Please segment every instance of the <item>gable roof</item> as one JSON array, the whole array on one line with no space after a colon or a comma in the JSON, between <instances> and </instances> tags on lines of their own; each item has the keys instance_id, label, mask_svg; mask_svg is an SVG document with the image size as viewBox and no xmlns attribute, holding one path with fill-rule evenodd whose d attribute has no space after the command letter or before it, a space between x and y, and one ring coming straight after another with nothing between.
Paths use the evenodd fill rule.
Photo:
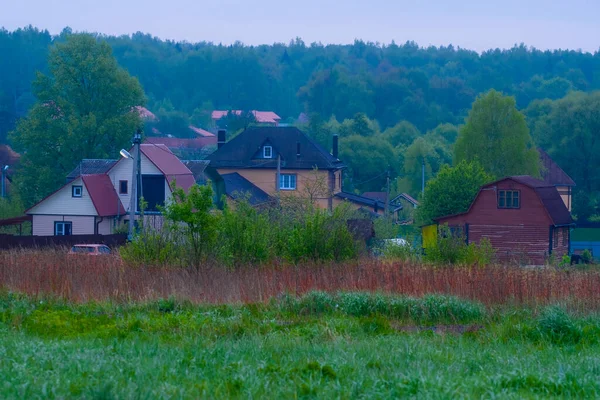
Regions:
<instances>
[{"instance_id":1,"label":"gable roof","mask_svg":"<svg viewBox=\"0 0 600 400\"><path fill-rule=\"evenodd\" d=\"M382 201L375 199L363 196L345 192L337 192L334 196L346 201L353 203L383 210L385 209L385 201ZM390 203L390 211L397 211L403 208L401 204L396 204Z\"/></svg>"},{"instance_id":2,"label":"gable roof","mask_svg":"<svg viewBox=\"0 0 600 400\"><path fill-rule=\"evenodd\" d=\"M102 174L107 172L116 164L117 160L107 159L84 159L80 161L79 165L68 174L66 178L66 182L70 182L80 176L85 175Z\"/></svg>"},{"instance_id":3,"label":"gable roof","mask_svg":"<svg viewBox=\"0 0 600 400\"><path fill-rule=\"evenodd\" d=\"M281 169L310 169L317 168L325 170L340 169L344 167L342 163L296 127L250 127L226 143L207 158L211 162L211 166L215 168L251 168L272 169L277 168L277 158L269 159L254 159L255 154L267 141L273 148L273 153L281 156ZM297 155L297 145L300 145L300 156Z\"/></svg>"},{"instance_id":4,"label":"gable roof","mask_svg":"<svg viewBox=\"0 0 600 400\"><path fill-rule=\"evenodd\" d=\"M85 175L79 176L63 185L59 188L45 197L25 211L24 214L28 214L35 208L51 197L55 195L68 186L72 185L74 180L79 179L86 188L97 214L101 217L121 215L125 215L126 212L112 183L109 176L104 174Z\"/></svg>"},{"instance_id":5,"label":"gable roof","mask_svg":"<svg viewBox=\"0 0 600 400\"><path fill-rule=\"evenodd\" d=\"M555 163L553 159L542 149L538 148L539 153L541 162L543 167L541 172L542 178L546 183L556 186L576 186L576 185L572 178L561 169L559 165Z\"/></svg>"},{"instance_id":6,"label":"gable roof","mask_svg":"<svg viewBox=\"0 0 600 400\"><path fill-rule=\"evenodd\" d=\"M256 205L270 201L271 197L265 192L249 181L236 172L221 175L224 181L226 194L234 200L243 199L248 196L247 200L252 205Z\"/></svg>"},{"instance_id":7,"label":"gable roof","mask_svg":"<svg viewBox=\"0 0 600 400\"><path fill-rule=\"evenodd\" d=\"M565 205L556 188L556 187L541 180L525 175L520 176L511 176L483 185L480 189L477 195L466 212L434 218L434 221L438 221L455 216L468 214L472 208L483 189L495 186L500 182L511 180L529 187L533 189L544 206L545 209L554 226L569 225L573 224L573 220L570 213Z\"/></svg>"},{"instance_id":8,"label":"gable roof","mask_svg":"<svg viewBox=\"0 0 600 400\"><path fill-rule=\"evenodd\" d=\"M176 185L186 191L196 182L192 173L167 146L160 144L154 144L144 143L140 145L140 151L164 174L173 190L173 182L176 181Z\"/></svg>"},{"instance_id":9,"label":"gable roof","mask_svg":"<svg viewBox=\"0 0 600 400\"><path fill-rule=\"evenodd\" d=\"M277 114L271 111L263 111L251 110L250 112L255 116L256 122L261 123L269 123L276 124L282 119ZM241 115L242 110L216 110L211 113L211 118L214 120L218 120L226 116L230 111L236 115Z\"/></svg>"},{"instance_id":10,"label":"gable roof","mask_svg":"<svg viewBox=\"0 0 600 400\"><path fill-rule=\"evenodd\" d=\"M97 212L100 217L120 215L124 215L126 212L122 204L108 175L104 174L97 174L93 175L83 175L82 178L90 197Z\"/></svg>"},{"instance_id":11,"label":"gable roof","mask_svg":"<svg viewBox=\"0 0 600 400\"><path fill-rule=\"evenodd\" d=\"M386 192L364 192L361 196L369 198L383 202L385 202L386 196Z\"/></svg>"},{"instance_id":12,"label":"gable roof","mask_svg":"<svg viewBox=\"0 0 600 400\"><path fill-rule=\"evenodd\" d=\"M406 193L401 193L393 199L392 200L392 201L396 201L401 198L407 201L415 206L418 206L420 202L408 194Z\"/></svg>"}]
</instances>

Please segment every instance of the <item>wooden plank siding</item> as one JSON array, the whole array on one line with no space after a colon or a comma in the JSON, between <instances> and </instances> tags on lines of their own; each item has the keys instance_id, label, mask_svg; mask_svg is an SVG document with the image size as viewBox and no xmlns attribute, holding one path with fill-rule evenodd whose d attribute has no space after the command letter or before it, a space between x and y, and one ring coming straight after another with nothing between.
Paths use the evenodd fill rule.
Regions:
<instances>
[{"instance_id":1,"label":"wooden plank siding","mask_svg":"<svg viewBox=\"0 0 600 400\"><path fill-rule=\"evenodd\" d=\"M534 189L524 184L510 180L499 181L495 186L482 188L467 213L444 217L438 220L439 225L462 226L468 233L468 243L477 243L484 238L488 238L496 251L497 261L502 262L516 262L520 264L544 264L551 252L559 261L561 256L569 253L569 241L570 227L554 227L551 217ZM497 198L498 190L519 190L520 202L520 207L512 209L499 208Z\"/></svg>"}]
</instances>

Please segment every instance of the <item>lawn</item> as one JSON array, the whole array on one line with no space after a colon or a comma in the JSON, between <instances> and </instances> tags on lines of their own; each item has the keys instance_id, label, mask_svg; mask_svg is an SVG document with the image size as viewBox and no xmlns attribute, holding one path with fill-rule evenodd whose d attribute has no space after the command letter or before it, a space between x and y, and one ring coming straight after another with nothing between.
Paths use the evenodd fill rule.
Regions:
<instances>
[{"instance_id":1,"label":"lawn","mask_svg":"<svg viewBox=\"0 0 600 400\"><path fill-rule=\"evenodd\" d=\"M536 309L504 306L492 307L447 296L428 296L417 298L376 294L311 292L300 298L284 295L265 303L238 305L198 305L166 299L143 303L120 303L112 302L77 304L62 300L5 293L0 294L0 398L372 398L390 398L408 396L423 398L480 397L524 398L549 397L597 397L600 393L600 317L569 312L553 306Z\"/></svg>"}]
</instances>

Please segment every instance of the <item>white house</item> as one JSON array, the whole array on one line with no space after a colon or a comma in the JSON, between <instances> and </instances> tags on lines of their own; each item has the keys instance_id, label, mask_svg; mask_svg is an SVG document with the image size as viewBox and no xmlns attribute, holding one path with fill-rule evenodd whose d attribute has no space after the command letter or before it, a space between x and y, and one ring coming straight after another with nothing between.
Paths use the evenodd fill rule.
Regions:
<instances>
[{"instance_id":1,"label":"white house","mask_svg":"<svg viewBox=\"0 0 600 400\"><path fill-rule=\"evenodd\" d=\"M65 185L25 212L32 217L32 234L40 236L61 235L109 234L114 232L115 228L129 220L128 214L131 202L131 179L134 160L122 158L117 161L111 160L85 160L69 176L70 181ZM192 172L164 145L141 144L141 169L143 197L148 204L146 214L157 213L157 207L170 201L175 184L187 191L195 182Z\"/></svg>"}]
</instances>

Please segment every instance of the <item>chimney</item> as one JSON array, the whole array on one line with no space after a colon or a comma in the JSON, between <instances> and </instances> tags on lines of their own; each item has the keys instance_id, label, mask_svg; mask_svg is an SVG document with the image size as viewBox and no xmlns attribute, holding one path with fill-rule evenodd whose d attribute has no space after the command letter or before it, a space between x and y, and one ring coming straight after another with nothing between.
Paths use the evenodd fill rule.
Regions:
<instances>
[{"instance_id":1,"label":"chimney","mask_svg":"<svg viewBox=\"0 0 600 400\"><path fill-rule=\"evenodd\" d=\"M333 157L337 159L338 157L338 146L339 138L337 134L334 134L333 137L332 149L332 153Z\"/></svg>"},{"instance_id":2,"label":"chimney","mask_svg":"<svg viewBox=\"0 0 600 400\"><path fill-rule=\"evenodd\" d=\"M217 134L218 148L221 148L226 142L226 130L224 129L219 129Z\"/></svg>"},{"instance_id":3,"label":"chimney","mask_svg":"<svg viewBox=\"0 0 600 400\"><path fill-rule=\"evenodd\" d=\"M297 142L296 144L297 149L296 153L297 157L300 157L301 155L301 146L300 142Z\"/></svg>"}]
</instances>

